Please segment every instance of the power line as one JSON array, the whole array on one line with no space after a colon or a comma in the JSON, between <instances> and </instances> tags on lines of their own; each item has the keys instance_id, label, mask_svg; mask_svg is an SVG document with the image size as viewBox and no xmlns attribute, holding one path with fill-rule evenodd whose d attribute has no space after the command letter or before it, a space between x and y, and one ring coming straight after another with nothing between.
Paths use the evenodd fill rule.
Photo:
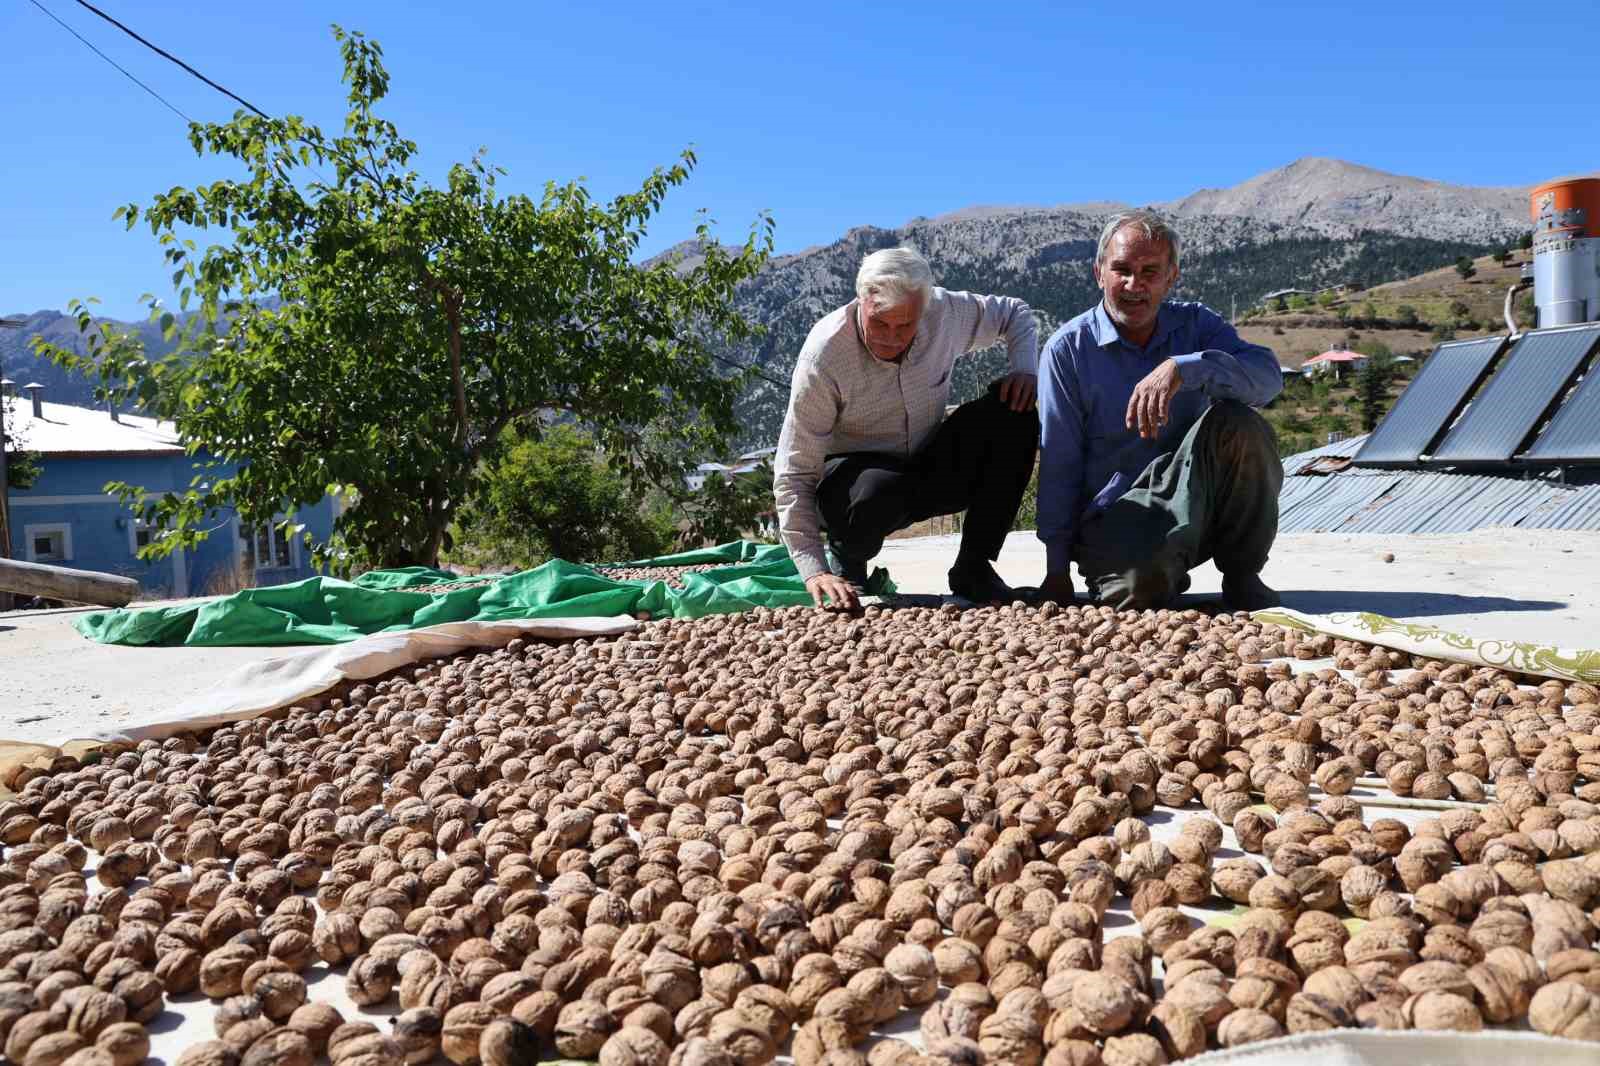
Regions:
<instances>
[{"instance_id":1,"label":"power line","mask_svg":"<svg viewBox=\"0 0 1600 1066\"><path fill-rule=\"evenodd\" d=\"M766 373L758 367L751 365L745 365L731 359L709 352L715 360L733 368L746 372L751 373L776 386L787 389L788 384Z\"/></svg>"},{"instance_id":2,"label":"power line","mask_svg":"<svg viewBox=\"0 0 1600 1066\"><path fill-rule=\"evenodd\" d=\"M193 123L192 119L150 87L112 59L36 0L30 0L31 3L101 58L186 122Z\"/></svg>"},{"instance_id":3,"label":"power line","mask_svg":"<svg viewBox=\"0 0 1600 1066\"><path fill-rule=\"evenodd\" d=\"M229 97L264 119L271 118L267 114L246 100L202 74L194 68L174 55L154 44L108 14L84 0L75 0L78 4L111 24L132 38L183 69L204 83Z\"/></svg>"}]
</instances>

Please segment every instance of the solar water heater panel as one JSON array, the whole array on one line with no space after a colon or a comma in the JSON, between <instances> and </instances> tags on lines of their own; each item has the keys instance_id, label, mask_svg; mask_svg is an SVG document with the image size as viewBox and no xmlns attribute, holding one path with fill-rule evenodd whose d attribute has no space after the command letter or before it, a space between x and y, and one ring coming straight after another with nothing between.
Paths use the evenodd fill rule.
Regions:
<instances>
[{"instance_id":1,"label":"solar water heater panel","mask_svg":"<svg viewBox=\"0 0 1600 1066\"><path fill-rule=\"evenodd\" d=\"M1563 395L1576 371L1600 339L1600 324L1527 332L1513 345L1498 373L1484 386L1429 459L1438 464L1470 464L1503 463L1510 459L1553 403Z\"/></svg>"},{"instance_id":2,"label":"solar water heater panel","mask_svg":"<svg viewBox=\"0 0 1600 1066\"><path fill-rule=\"evenodd\" d=\"M1581 382L1559 409L1548 426L1527 452L1516 458L1532 463L1549 464L1589 463L1600 462L1600 366L1591 365Z\"/></svg>"},{"instance_id":3,"label":"solar water heater panel","mask_svg":"<svg viewBox=\"0 0 1600 1066\"><path fill-rule=\"evenodd\" d=\"M1504 337L1490 337L1440 344L1355 456L1355 466L1386 468L1414 466L1483 379L1504 347Z\"/></svg>"}]
</instances>

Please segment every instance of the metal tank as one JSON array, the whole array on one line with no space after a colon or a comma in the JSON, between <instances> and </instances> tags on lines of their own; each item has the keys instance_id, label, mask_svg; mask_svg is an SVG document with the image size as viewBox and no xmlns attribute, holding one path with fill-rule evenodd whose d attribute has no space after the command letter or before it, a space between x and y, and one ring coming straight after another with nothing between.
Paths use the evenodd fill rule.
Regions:
<instances>
[{"instance_id":1,"label":"metal tank","mask_svg":"<svg viewBox=\"0 0 1600 1066\"><path fill-rule=\"evenodd\" d=\"M1538 329L1600 320L1600 178L1575 178L1552 181L1536 187L1531 193L1530 206L1534 232L1533 280Z\"/></svg>"}]
</instances>

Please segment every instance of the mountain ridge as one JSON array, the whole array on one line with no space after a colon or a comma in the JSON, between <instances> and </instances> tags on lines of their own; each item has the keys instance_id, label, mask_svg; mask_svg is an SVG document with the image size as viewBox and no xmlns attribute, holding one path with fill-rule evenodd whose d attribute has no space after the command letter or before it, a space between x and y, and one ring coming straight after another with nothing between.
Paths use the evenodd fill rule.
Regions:
<instances>
[{"instance_id":1,"label":"mountain ridge","mask_svg":"<svg viewBox=\"0 0 1600 1066\"><path fill-rule=\"evenodd\" d=\"M1155 207L1170 215L1183 243L1183 274L1174 296L1204 300L1223 311L1246 306L1275 287L1313 288L1353 280L1369 285L1409 277L1510 242L1528 229L1526 189L1461 186L1399 175L1339 160L1307 156L1224 189L1202 189ZM768 329L765 337L727 353L741 363L761 367L764 377L751 380L739 402L744 444L767 444L775 439L787 399L787 382L803 339L817 318L850 300L860 258L872 251L908 242L930 258L939 285L1020 296L1034 307L1044 335L1098 298L1090 270L1100 230L1121 202L1109 200L1043 207L974 205L931 218L915 217L899 227L856 225L828 244L774 255L762 273L740 285L735 300L742 312ZM38 379L56 401L92 403L93 384L34 358L27 339L36 331L71 347L78 337L73 317L45 310L26 317L23 329L0 331L0 367L20 385ZM1001 366L992 354L959 362L953 398L973 396ZM124 323L142 333L152 357L169 350L152 323ZM691 264L699 246L688 240L646 261L678 255Z\"/></svg>"}]
</instances>

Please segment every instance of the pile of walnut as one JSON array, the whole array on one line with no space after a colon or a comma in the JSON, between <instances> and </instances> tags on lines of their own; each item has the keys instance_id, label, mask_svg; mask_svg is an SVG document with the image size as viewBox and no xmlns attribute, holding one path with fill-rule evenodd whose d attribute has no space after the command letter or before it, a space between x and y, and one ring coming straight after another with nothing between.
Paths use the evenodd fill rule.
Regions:
<instances>
[{"instance_id":1,"label":"pile of walnut","mask_svg":"<svg viewBox=\"0 0 1600 1066\"><path fill-rule=\"evenodd\" d=\"M0 805L0 1039L17 1066L129 1066L147 1054L146 1026L173 996L216 1000L216 1038L189 1048L180 1066L391 1066L435 1060L510 1066L550 1053L617 1066L762 1066L787 1045L799 1066L1153 1064L1280 1035L1350 1026L1468 1030L1525 1021L1541 1033L1600 1040L1600 710L1595 689L1428 662L1231 618L1022 608L870 610L856 618L795 609L651 624L617 640L529 645L424 665L261 720L141 746L85 767L66 757ZM1370 774L1413 796L1492 797L1481 809L1451 809L1411 829L1391 818L1366 819L1349 790ZM389 1022L351 1021L307 997L306 975L333 966L356 1004L398 1012ZM924 1046L867 1036L908 1010L918 1017ZM1158 805L1188 812L1166 844L1140 819ZM1333 656L1357 681L1331 670L1292 676L1280 658ZM1236 916L1225 928L1193 918L1196 906Z\"/></svg>"},{"instance_id":2,"label":"pile of walnut","mask_svg":"<svg viewBox=\"0 0 1600 1066\"><path fill-rule=\"evenodd\" d=\"M604 566L593 567L597 572L606 577L622 581L661 581L673 588L684 588L683 578L685 574L704 572L724 567L731 564L699 564L680 566L640 567Z\"/></svg>"}]
</instances>

